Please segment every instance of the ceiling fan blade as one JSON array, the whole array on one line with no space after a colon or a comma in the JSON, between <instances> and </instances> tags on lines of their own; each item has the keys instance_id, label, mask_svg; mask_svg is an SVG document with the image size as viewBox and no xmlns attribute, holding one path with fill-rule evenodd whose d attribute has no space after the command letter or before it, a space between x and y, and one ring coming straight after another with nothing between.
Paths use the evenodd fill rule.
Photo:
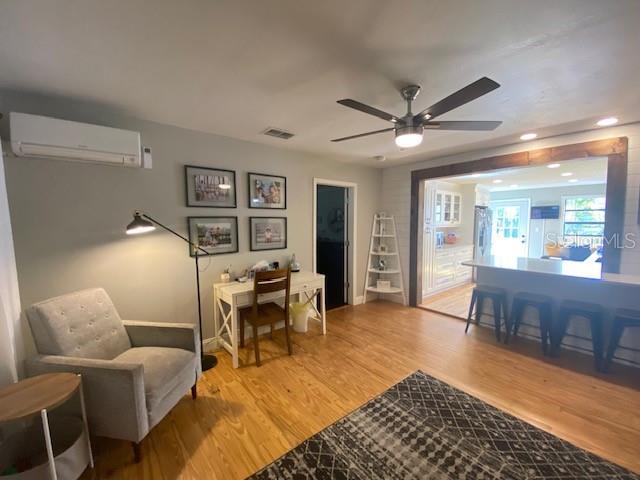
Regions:
<instances>
[{"instance_id":1,"label":"ceiling fan blade","mask_svg":"<svg viewBox=\"0 0 640 480\"><path fill-rule=\"evenodd\" d=\"M333 142L339 142L347 140L349 140L362 137L391 131L395 130L395 127L390 127L392 128L388 128L380 130L354 135L340 138L331 140Z\"/></svg>"},{"instance_id":2,"label":"ceiling fan blade","mask_svg":"<svg viewBox=\"0 0 640 480\"><path fill-rule=\"evenodd\" d=\"M374 116L375 116L384 120L390 121L395 123L399 122L399 118L393 115L378 109L354 100L352 99L343 99L336 102L342 105Z\"/></svg>"},{"instance_id":3,"label":"ceiling fan blade","mask_svg":"<svg viewBox=\"0 0 640 480\"><path fill-rule=\"evenodd\" d=\"M503 123L499 121L437 121L435 122L426 122L422 124L425 129L450 130L477 131L490 131L495 129Z\"/></svg>"},{"instance_id":4,"label":"ceiling fan blade","mask_svg":"<svg viewBox=\"0 0 640 480\"><path fill-rule=\"evenodd\" d=\"M482 78L466 86L431 106L414 116L415 121L429 120L448 112L480 97L500 87L498 83L486 77Z\"/></svg>"}]
</instances>

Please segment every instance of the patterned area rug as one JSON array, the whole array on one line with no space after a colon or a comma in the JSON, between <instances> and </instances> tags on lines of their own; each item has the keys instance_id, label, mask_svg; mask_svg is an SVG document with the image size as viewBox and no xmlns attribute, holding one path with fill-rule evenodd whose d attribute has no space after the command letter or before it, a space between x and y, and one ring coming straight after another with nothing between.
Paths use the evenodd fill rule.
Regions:
<instances>
[{"instance_id":1,"label":"patterned area rug","mask_svg":"<svg viewBox=\"0 0 640 480\"><path fill-rule=\"evenodd\" d=\"M640 479L637 475L595 456L423 373L416 372L352 413L302 443L251 477L257 479L465 479Z\"/></svg>"}]
</instances>

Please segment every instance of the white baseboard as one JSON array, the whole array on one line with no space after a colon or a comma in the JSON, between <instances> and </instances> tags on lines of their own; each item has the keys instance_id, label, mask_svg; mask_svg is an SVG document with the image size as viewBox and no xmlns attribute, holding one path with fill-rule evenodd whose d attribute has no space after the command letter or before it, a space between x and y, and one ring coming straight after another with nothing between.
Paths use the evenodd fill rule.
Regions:
<instances>
[{"instance_id":1,"label":"white baseboard","mask_svg":"<svg viewBox=\"0 0 640 480\"><path fill-rule=\"evenodd\" d=\"M357 296L354 298L354 302L353 305L359 305L364 303L364 296Z\"/></svg>"}]
</instances>

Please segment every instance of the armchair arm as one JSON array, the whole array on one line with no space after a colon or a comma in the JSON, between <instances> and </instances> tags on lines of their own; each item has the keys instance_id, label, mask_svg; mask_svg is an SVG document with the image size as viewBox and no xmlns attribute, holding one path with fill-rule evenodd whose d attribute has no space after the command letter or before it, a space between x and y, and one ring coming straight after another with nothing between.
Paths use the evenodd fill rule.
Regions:
<instances>
[{"instance_id":1,"label":"armchair arm","mask_svg":"<svg viewBox=\"0 0 640 480\"><path fill-rule=\"evenodd\" d=\"M91 432L97 435L139 442L149 431L148 415L145 396L142 364L127 363L107 360L47 355L34 357L26 362L28 375L57 372L72 372L82 375L83 389Z\"/></svg>"},{"instance_id":2,"label":"armchair arm","mask_svg":"<svg viewBox=\"0 0 640 480\"><path fill-rule=\"evenodd\" d=\"M133 347L155 346L162 347L179 348L193 352L200 357L200 340L198 330L195 325L182 323L148 322L124 320L123 323L128 334Z\"/></svg>"}]
</instances>

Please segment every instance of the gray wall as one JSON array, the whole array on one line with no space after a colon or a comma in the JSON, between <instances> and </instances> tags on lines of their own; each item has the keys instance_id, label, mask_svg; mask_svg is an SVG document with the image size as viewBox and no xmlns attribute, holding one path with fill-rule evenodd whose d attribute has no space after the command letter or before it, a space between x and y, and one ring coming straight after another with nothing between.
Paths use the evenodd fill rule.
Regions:
<instances>
[{"instance_id":1,"label":"gray wall","mask_svg":"<svg viewBox=\"0 0 640 480\"><path fill-rule=\"evenodd\" d=\"M123 232L134 209L142 209L186 236L187 216L238 215L240 250L238 254L207 257L201 260L205 337L212 335L212 301L211 286L228 263L237 272L262 259L285 261L295 252L304 269L312 268L312 182L314 177L358 182L358 250L357 294L361 296L372 217L380 206L381 172L376 169L340 163L332 159L134 119L98 106L0 91L0 112L20 111L141 131L143 144L153 148L153 170L131 169L50 160L5 157L5 165L22 305L27 306L36 301L75 290L95 286L105 286L124 319L196 322L194 261L189 257L187 244L162 231L129 238ZM287 176L288 208L271 214L288 216L288 250L249 252L248 216L270 216L268 210L247 209L247 171L278 174ZM185 164L235 169L238 194L238 209L189 208L185 206L185 183L183 169ZM8 119L6 115L0 122L0 137L9 140Z\"/></svg>"}]
</instances>

